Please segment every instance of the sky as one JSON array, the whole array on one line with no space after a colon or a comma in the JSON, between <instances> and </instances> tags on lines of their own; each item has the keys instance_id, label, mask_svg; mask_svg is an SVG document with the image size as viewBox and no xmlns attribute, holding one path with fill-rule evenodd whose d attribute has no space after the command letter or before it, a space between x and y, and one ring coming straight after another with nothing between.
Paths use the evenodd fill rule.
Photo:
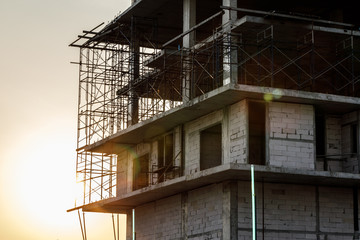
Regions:
<instances>
[{"instance_id":1,"label":"sky","mask_svg":"<svg viewBox=\"0 0 360 240\"><path fill-rule=\"evenodd\" d=\"M0 0L0 168L0 240L78 240L82 238L77 212L66 213L66 210L73 207L76 194L75 180L78 76L78 66L70 63L78 60L79 49L67 47L84 30L89 30L103 22L107 23L130 5L130 0L17 0ZM85 213L88 239L114 239L110 214ZM121 239L124 239L124 216L121 216Z\"/></svg>"}]
</instances>

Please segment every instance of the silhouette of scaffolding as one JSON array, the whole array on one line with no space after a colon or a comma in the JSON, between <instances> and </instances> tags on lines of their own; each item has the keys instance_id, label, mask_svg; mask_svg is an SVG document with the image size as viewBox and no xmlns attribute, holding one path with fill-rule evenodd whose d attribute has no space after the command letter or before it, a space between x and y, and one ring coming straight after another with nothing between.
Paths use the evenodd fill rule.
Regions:
<instances>
[{"instance_id":1,"label":"silhouette of scaffolding","mask_svg":"<svg viewBox=\"0 0 360 240\"><path fill-rule=\"evenodd\" d=\"M237 83L279 89L288 89L360 97L360 32L344 31L333 25L326 26L280 17L288 24L284 24L277 18L270 19L263 16L245 16L232 23L230 28L221 25L221 14L217 13L189 31L181 34L165 44L157 40L158 31L156 19L133 17L129 23L112 22L100 31L96 31L100 26L84 33L71 45L80 48L79 70L78 146L77 165L77 173L78 181L84 184L83 199L78 203L82 205L115 196L116 192L117 158L116 151L92 147L93 145L133 125L181 105L186 99L191 100L222 86L226 69L234 68L238 71ZM190 48L182 48L182 37L193 31L197 34L195 45ZM234 53L238 56L235 60L229 56ZM149 183L158 183L150 179ZM153 179L158 178L150 174Z\"/></svg>"}]
</instances>

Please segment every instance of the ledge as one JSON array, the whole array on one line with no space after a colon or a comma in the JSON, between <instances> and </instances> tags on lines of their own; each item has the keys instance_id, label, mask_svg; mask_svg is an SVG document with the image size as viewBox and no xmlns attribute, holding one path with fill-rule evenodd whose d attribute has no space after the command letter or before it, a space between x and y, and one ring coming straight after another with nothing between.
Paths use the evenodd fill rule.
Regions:
<instances>
[{"instance_id":1,"label":"ledge","mask_svg":"<svg viewBox=\"0 0 360 240\"><path fill-rule=\"evenodd\" d=\"M118 148L121 144L130 145L148 141L154 137L167 132L177 126L200 117L227 106L235 103L244 99L254 99L263 100L265 94L276 94L273 101L277 101L302 104L311 104L315 105L317 109L333 114L341 114L360 109L360 98L336 95L284 89L279 90L274 88L254 86L238 84L227 84L170 110L144 121L131 126L104 139L83 148L82 149L86 151L109 153L116 153Z\"/></svg>"},{"instance_id":2,"label":"ledge","mask_svg":"<svg viewBox=\"0 0 360 240\"><path fill-rule=\"evenodd\" d=\"M208 185L230 180L245 181L250 181L250 164L232 164L226 164L192 174L184 176L154 185L115 197L79 207L84 211L95 212L107 212L126 213L126 211L140 205L194 189ZM335 172L331 172L284 168L255 165L255 181L269 183L285 183L307 185L336 186L341 187L348 187L359 186L360 180L360 174L355 174Z\"/></svg>"}]
</instances>

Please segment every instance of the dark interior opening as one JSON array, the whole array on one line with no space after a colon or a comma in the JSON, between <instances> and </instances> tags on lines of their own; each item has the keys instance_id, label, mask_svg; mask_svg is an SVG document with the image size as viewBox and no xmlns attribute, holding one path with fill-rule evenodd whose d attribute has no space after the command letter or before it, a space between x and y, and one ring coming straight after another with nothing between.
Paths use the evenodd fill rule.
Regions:
<instances>
[{"instance_id":1,"label":"dark interior opening","mask_svg":"<svg viewBox=\"0 0 360 240\"><path fill-rule=\"evenodd\" d=\"M315 117L315 121L316 139L316 155L320 156L324 156L325 154L325 119L324 115L320 114L316 114Z\"/></svg>"},{"instance_id":2,"label":"dark interior opening","mask_svg":"<svg viewBox=\"0 0 360 240\"><path fill-rule=\"evenodd\" d=\"M261 102L249 102L248 108L249 110L249 164L265 165L265 130L266 126L265 121L266 120L265 113L266 108L265 103Z\"/></svg>"},{"instance_id":3,"label":"dark interior opening","mask_svg":"<svg viewBox=\"0 0 360 240\"><path fill-rule=\"evenodd\" d=\"M143 188L148 186L149 184L149 180L148 176L149 172L149 154L145 154L147 155L144 155L134 159L133 168L133 190L135 190Z\"/></svg>"},{"instance_id":4,"label":"dark interior opening","mask_svg":"<svg viewBox=\"0 0 360 240\"><path fill-rule=\"evenodd\" d=\"M222 159L222 135L221 124L219 124L204 130L200 132L200 170L202 170L210 168L221 165Z\"/></svg>"}]
</instances>

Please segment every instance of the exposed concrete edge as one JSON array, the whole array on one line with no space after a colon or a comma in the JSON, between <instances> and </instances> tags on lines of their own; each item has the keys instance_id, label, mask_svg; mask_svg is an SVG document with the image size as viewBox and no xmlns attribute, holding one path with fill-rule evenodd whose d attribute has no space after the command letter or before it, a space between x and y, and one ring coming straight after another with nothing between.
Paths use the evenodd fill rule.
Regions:
<instances>
[{"instance_id":1,"label":"exposed concrete edge","mask_svg":"<svg viewBox=\"0 0 360 240\"><path fill-rule=\"evenodd\" d=\"M83 211L100 212L113 212L124 213L129 209L133 208L142 204L160 199L208 185L221 182L228 180L246 181L250 181L250 164L244 164L228 163L216 167L191 174L167 181L115 197L86 205L82 207ZM255 177L256 181L263 181L267 183L286 183L306 185L340 186L347 187L360 186L360 174L356 174L337 172L330 172L301 169L295 169L255 165Z\"/></svg>"},{"instance_id":2,"label":"exposed concrete edge","mask_svg":"<svg viewBox=\"0 0 360 240\"><path fill-rule=\"evenodd\" d=\"M255 86L239 84L228 84L212 91L204 94L192 100L158 115L129 127L97 142L83 148L86 151L95 151L110 153L114 153L112 143L127 144L134 144L142 142L164 133L170 130L174 127L185 122L190 121L209 113L246 98L251 98L264 99L264 95L271 93L274 97L273 101L280 101L292 103L312 104L325 106L329 104L335 105L339 105L343 112L347 109L360 109L360 98L329 94L308 92L304 91Z\"/></svg>"}]
</instances>

